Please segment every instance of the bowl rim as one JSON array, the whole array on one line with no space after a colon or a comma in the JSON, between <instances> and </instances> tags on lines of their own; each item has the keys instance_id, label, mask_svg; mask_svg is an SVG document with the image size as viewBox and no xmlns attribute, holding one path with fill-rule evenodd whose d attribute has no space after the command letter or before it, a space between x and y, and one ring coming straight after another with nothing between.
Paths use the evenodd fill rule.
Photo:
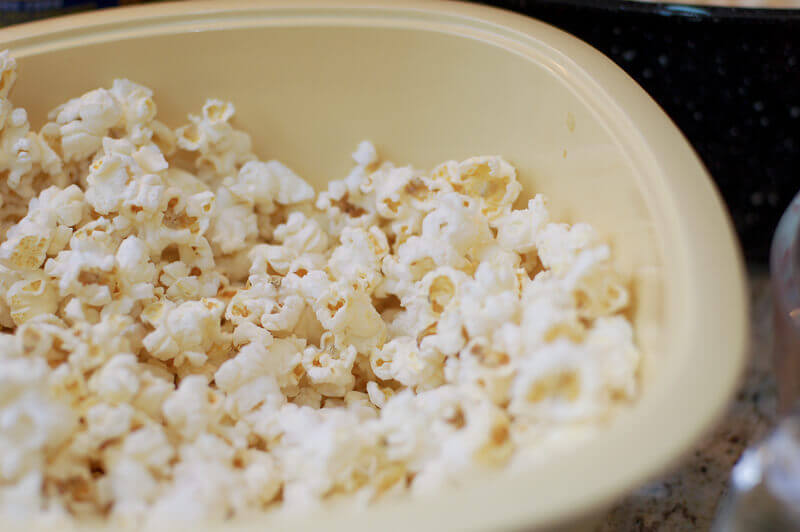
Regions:
<instances>
[{"instance_id":1,"label":"bowl rim","mask_svg":"<svg viewBox=\"0 0 800 532\"><path fill-rule=\"evenodd\" d=\"M361 513L356 523L348 509L333 509L314 520L334 530L379 528L393 530L448 528L462 530L497 529L550 526L597 512L677 461L721 416L742 374L749 331L743 260L726 208L703 164L676 126L642 88L610 59L574 36L539 21L495 8L468 3L416 0L386 1L364 0L201 0L109 9L24 24L0 30L0 48L9 48L19 57L94 43L166 34L294 24L379 24L439 31L479 40L535 61L544 59L586 99L604 104L599 111L617 137L630 146L634 164L660 177L645 184L655 191L669 241L683 244L661 254L681 281L674 287L676 304L686 304L686 311L670 350L691 352L693 363L659 379L640 413L625 420L631 425L601 434L566 460L543 464L532 471L494 477L427 499L379 504ZM311 520L294 524L294 528L311 530ZM247 529L255 524L234 524L234 529ZM260 527L269 519L284 519L273 516L258 521Z\"/></svg>"}]
</instances>

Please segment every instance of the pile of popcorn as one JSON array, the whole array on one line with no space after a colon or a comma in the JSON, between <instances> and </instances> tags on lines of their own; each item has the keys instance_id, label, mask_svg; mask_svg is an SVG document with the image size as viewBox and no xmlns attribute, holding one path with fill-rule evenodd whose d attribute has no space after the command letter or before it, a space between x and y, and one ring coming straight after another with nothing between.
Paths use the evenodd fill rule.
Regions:
<instances>
[{"instance_id":1,"label":"pile of popcorn","mask_svg":"<svg viewBox=\"0 0 800 532\"><path fill-rule=\"evenodd\" d=\"M537 194L522 210L511 207L522 190L513 167L498 156L445 162L428 172L380 161L372 144L363 141L355 150L353 171L319 193L282 163L257 159L249 135L233 127L234 105L212 98L175 131L157 120L152 90L122 78L55 108L39 132L32 130L24 109L13 107L8 98L16 77L16 62L5 52L0 55L0 416L0 516L5 520L26 520L58 526L81 519L108 519L117 526L241 517L272 508L305 509L345 497L361 505L399 494L430 494L486 470L506 467L553 431L597 424L636 396L640 356L625 311L629 301L625 280L612 266L608 250L589 225L551 222L545 198Z\"/></svg>"}]
</instances>

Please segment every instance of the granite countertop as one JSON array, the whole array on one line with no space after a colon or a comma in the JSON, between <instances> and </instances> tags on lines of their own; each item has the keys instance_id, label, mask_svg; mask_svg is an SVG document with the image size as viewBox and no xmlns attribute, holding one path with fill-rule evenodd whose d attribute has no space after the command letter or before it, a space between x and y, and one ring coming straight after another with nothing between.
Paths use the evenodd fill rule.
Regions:
<instances>
[{"instance_id":1,"label":"granite countertop","mask_svg":"<svg viewBox=\"0 0 800 532\"><path fill-rule=\"evenodd\" d=\"M713 432L698 444L677 468L628 496L613 509L598 528L598 532L629 531L668 532L690 530L708 530L712 524L718 504L726 490L729 472L745 448L762 437L776 422L776 390L770 364L773 343L771 298L768 275L762 270L751 270L749 287L751 307L751 355L746 375L726 415Z\"/></svg>"}]
</instances>

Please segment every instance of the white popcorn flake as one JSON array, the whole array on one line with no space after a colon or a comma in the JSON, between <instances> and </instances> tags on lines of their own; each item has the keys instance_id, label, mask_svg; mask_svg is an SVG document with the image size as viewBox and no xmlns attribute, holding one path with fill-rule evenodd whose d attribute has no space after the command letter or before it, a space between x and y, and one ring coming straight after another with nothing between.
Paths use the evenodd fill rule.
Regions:
<instances>
[{"instance_id":1,"label":"white popcorn flake","mask_svg":"<svg viewBox=\"0 0 800 532\"><path fill-rule=\"evenodd\" d=\"M329 238L317 221L298 211L290 214L286 223L280 225L276 228L274 233L275 239L283 245L299 254L310 253L321 253L327 250L329 242Z\"/></svg>"},{"instance_id":2,"label":"white popcorn flake","mask_svg":"<svg viewBox=\"0 0 800 532\"><path fill-rule=\"evenodd\" d=\"M122 527L132 527L139 523L146 517L150 505L158 495L159 487L157 480L149 469L143 464L136 460L128 458L123 458L117 462L110 468L107 478L113 502L110 518L115 525Z\"/></svg>"},{"instance_id":3,"label":"white popcorn flake","mask_svg":"<svg viewBox=\"0 0 800 532\"><path fill-rule=\"evenodd\" d=\"M3 50L0 54L0 98L7 99L12 88L16 80L17 75L16 70L16 61L11 55L8 50Z\"/></svg>"},{"instance_id":4,"label":"white popcorn flake","mask_svg":"<svg viewBox=\"0 0 800 532\"><path fill-rule=\"evenodd\" d=\"M90 305L97 307L111 302L114 279L115 249L119 244L108 219L101 218L88 223L75 232L69 240L69 248L62 251L54 258L47 261L44 271L57 280L61 297L75 296Z\"/></svg>"},{"instance_id":5,"label":"white popcorn flake","mask_svg":"<svg viewBox=\"0 0 800 532\"><path fill-rule=\"evenodd\" d=\"M450 161L441 165L433 171L435 176L441 176L449 182L455 190L478 200L481 207L481 212L490 219L494 219L509 210L519 194L522 188L516 178L516 171L510 164L500 157L495 156L471 157L459 163Z\"/></svg>"},{"instance_id":6,"label":"white popcorn flake","mask_svg":"<svg viewBox=\"0 0 800 532\"><path fill-rule=\"evenodd\" d=\"M169 426L178 432L182 438L192 440L207 430L214 421L221 408L221 393L209 390L205 377L195 375L184 378L176 391L168 398L163 407L164 416Z\"/></svg>"},{"instance_id":7,"label":"white popcorn flake","mask_svg":"<svg viewBox=\"0 0 800 532\"><path fill-rule=\"evenodd\" d=\"M259 506L270 502L277 496L282 484L279 470L275 461L269 453L257 451L250 451L247 455L247 464L243 473L247 499Z\"/></svg>"},{"instance_id":8,"label":"white popcorn flake","mask_svg":"<svg viewBox=\"0 0 800 532\"><path fill-rule=\"evenodd\" d=\"M549 216L545 199L541 194L537 194L534 198L529 201L526 209L509 211L495 221L497 229L497 240L500 245L507 249L520 253L527 253L536 249L536 243L539 233L549 221Z\"/></svg>"},{"instance_id":9,"label":"white popcorn flake","mask_svg":"<svg viewBox=\"0 0 800 532\"><path fill-rule=\"evenodd\" d=\"M208 99L203 107L201 115L189 115L190 124L176 129L177 145L184 150L197 153L195 164L203 181L216 184L224 178L235 174L245 163L257 159L251 151L251 141L249 135L236 129L229 123L236 112L233 104L216 99Z\"/></svg>"},{"instance_id":10,"label":"white popcorn flake","mask_svg":"<svg viewBox=\"0 0 800 532\"><path fill-rule=\"evenodd\" d=\"M372 227L368 230L361 228L345 228L340 235L340 245L335 248L328 263L328 269L336 280L362 284L369 290L377 286L382 278L380 268L382 260L389 252L389 245L385 234L378 227Z\"/></svg>"},{"instance_id":11,"label":"white popcorn flake","mask_svg":"<svg viewBox=\"0 0 800 532\"><path fill-rule=\"evenodd\" d=\"M124 459L134 460L148 468L153 473L164 473L170 469L170 462L175 453L167 438L164 430L160 425L149 424L128 434L119 449L114 449L110 454L109 463L113 465L116 461Z\"/></svg>"},{"instance_id":12,"label":"white popcorn flake","mask_svg":"<svg viewBox=\"0 0 800 532\"><path fill-rule=\"evenodd\" d=\"M343 345L350 344L362 353L368 353L371 349L382 346L386 337L386 326L381 317L376 310L368 293L358 285L354 286L340 282L331 284L328 288L316 301L314 305L316 316L323 328L333 332L336 338L336 344Z\"/></svg>"},{"instance_id":13,"label":"white popcorn flake","mask_svg":"<svg viewBox=\"0 0 800 532\"><path fill-rule=\"evenodd\" d=\"M541 261L544 266L556 273L561 273L573 263L578 252L597 243L597 235L591 226L579 223L571 226L565 224L549 223L536 236L536 247Z\"/></svg>"},{"instance_id":14,"label":"white popcorn flake","mask_svg":"<svg viewBox=\"0 0 800 532\"><path fill-rule=\"evenodd\" d=\"M87 200L97 213L106 214L117 211L122 201L121 190L125 188L129 181L133 178L130 166L136 163L129 154L114 153L113 151L104 155L90 166L90 171L87 177Z\"/></svg>"},{"instance_id":15,"label":"white popcorn flake","mask_svg":"<svg viewBox=\"0 0 800 532\"><path fill-rule=\"evenodd\" d=\"M4 174L5 178L2 182L5 188L24 200L32 198L41 190L42 184L55 184L61 186L66 186L69 180L64 171L63 162L54 148L58 142L57 138L47 135L44 128L39 134L31 130L26 111L20 108L14 109L11 103L4 97L0 97L0 169ZM9 90L15 79L15 63L5 58L2 62L2 72L0 82L0 92ZM53 181L49 183L47 179L36 179L45 175ZM59 129L55 126L56 137Z\"/></svg>"},{"instance_id":16,"label":"white popcorn flake","mask_svg":"<svg viewBox=\"0 0 800 532\"><path fill-rule=\"evenodd\" d=\"M249 200L259 207L268 210L273 209L273 203L288 205L299 203L312 199L314 195L314 189L290 169L278 161L261 162L257 161L249 161L242 166L235 181L230 187L236 196Z\"/></svg>"},{"instance_id":17,"label":"white popcorn flake","mask_svg":"<svg viewBox=\"0 0 800 532\"><path fill-rule=\"evenodd\" d=\"M331 334L326 332L327 338L323 338L323 350L312 346L305 349L303 356L303 363L308 379L320 394L330 397L344 397L347 392L351 391L355 383L355 378L353 374L353 367L357 354L356 349L352 344L341 350L337 349Z\"/></svg>"},{"instance_id":18,"label":"white popcorn flake","mask_svg":"<svg viewBox=\"0 0 800 532\"><path fill-rule=\"evenodd\" d=\"M460 300L460 310L465 328L471 337L484 336L490 336L494 330L498 330L504 323L516 322L519 309L519 296L515 264L507 262L495 265L486 260L479 265L474 277L463 285Z\"/></svg>"},{"instance_id":19,"label":"white popcorn flake","mask_svg":"<svg viewBox=\"0 0 800 532\"><path fill-rule=\"evenodd\" d=\"M155 273L155 267L150 260L149 250L144 242L135 236L130 236L122 241L115 255L116 264L120 279L133 290L139 285L151 285Z\"/></svg>"},{"instance_id":20,"label":"white popcorn flake","mask_svg":"<svg viewBox=\"0 0 800 532\"><path fill-rule=\"evenodd\" d=\"M128 138L135 144L140 145L149 141L153 137L154 120L156 113L156 106L152 99L152 91L145 87L125 79L115 79L110 92L115 98L122 113L122 119Z\"/></svg>"},{"instance_id":21,"label":"white popcorn flake","mask_svg":"<svg viewBox=\"0 0 800 532\"><path fill-rule=\"evenodd\" d=\"M5 295L5 299L8 306L10 316L16 325L20 325L37 316L50 314L51 315L57 311L59 300L57 288L43 272L35 271L24 276L23 279L11 284Z\"/></svg>"},{"instance_id":22,"label":"white popcorn flake","mask_svg":"<svg viewBox=\"0 0 800 532\"><path fill-rule=\"evenodd\" d=\"M50 116L59 125L61 140L61 149L65 161L76 161L88 159L101 148L103 138L111 128L116 126L122 118L122 110L111 92L104 89L96 89L66 103L52 112Z\"/></svg>"},{"instance_id":23,"label":"white popcorn flake","mask_svg":"<svg viewBox=\"0 0 800 532\"><path fill-rule=\"evenodd\" d=\"M283 392L289 395L296 395L299 382L302 372L298 370L302 357L302 352L305 347L305 341L295 338L270 339L268 345L258 341L251 342L244 346L235 356L224 362L214 376L216 383L223 391L231 392L255 378L261 376L273 377L279 385Z\"/></svg>"},{"instance_id":24,"label":"white popcorn flake","mask_svg":"<svg viewBox=\"0 0 800 532\"><path fill-rule=\"evenodd\" d=\"M369 140L365 140L359 143L355 151L352 155L353 160L359 165L366 167L371 165L377 161L378 157L375 146Z\"/></svg>"},{"instance_id":25,"label":"white popcorn flake","mask_svg":"<svg viewBox=\"0 0 800 532\"><path fill-rule=\"evenodd\" d=\"M413 337L399 337L388 342L378 351L373 352L370 359L372 369L377 376L384 380L395 380L402 384L413 388L426 389L434 388L442 382L441 374L444 356L435 350L421 350Z\"/></svg>"},{"instance_id":26,"label":"white popcorn flake","mask_svg":"<svg viewBox=\"0 0 800 532\"><path fill-rule=\"evenodd\" d=\"M116 404L120 404L131 401L139 390L141 385L137 358L131 354L118 354L113 357L98 371L91 376L88 383L89 390L94 393L101 399Z\"/></svg>"},{"instance_id":27,"label":"white popcorn flake","mask_svg":"<svg viewBox=\"0 0 800 532\"><path fill-rule=\"evenodd\" d=\"M380 160L374 144L363 140L352 154L353 170L320 193L283 163L257 159L248 134L236 128L234 104L211 98L176 131L159 121L151 89L122 78L57 107L39 132L31 130L27 114L7 100L16 78L16 62L6 51L0 56L0 328L0 521L60 529L98 518L117 528L179 526L241 518L280 507L302 511L346 498L356 506L404 494L421 497L459 485L488 468L508 468L553 446L573 444L638 396L641 357L626 314L631 298L625 277L614 268L611 250L587 224L566 225L550 219L545 196L535 195L522 210L512 208L522 189L514 168L498 155L444 162L429 172Z\"/></svg>"},{"instance_id":28,"label":"white popcorn flake","mask_svg":"<svg viewBox=\"0 0 800 532\"><path fill-rule=\"evenodd\" d=\"M126 434L130 430L133 414L133 410L130 405L123 403L116 406L100 403L89 408L86 417L88 425L88 435L99 445L109 440L117 438Z\"/></svg>"},{"instance_id":29,"label":"white popcorn flake","mask_svg":"<svg viewBox=\"0 0 800 532\"><path fill-rule=\"evenodd\" d=\"M42 191L39 196L31 199L26 216L8 230L6 238L0 245L0 263L14 269L25 270L35 270L41 266L48 254L55 255L64 248L72 236L73 228L79 224L83 218L86 210L83 191L74 184L62 190L57 187L50 187Z\"/></svg>"},{"instance_id":30,"label":"white popcorn flake","mask_svg":"<svg viewBox=\"0 0 800 532\"><path fill-rule=\"evenodd\" d=\"M0 480L5 482L14 481L29 472L40 470L49 453L55 451L61 443L66 440L75 428L75 414L65 405L59 403L48 391L46 385L46 377L50 370L45 360L41 358L0 357Z\"/></svg>"},{"instance_id":31,"label":"white popcorn flake","mask_svg":"<svg viewBox=\"0 0 800 532\"><path fill-rule=\"evenodd\" d=\"M156 329L143 339L143 345L151 354L160 360L173 360L176 365L187 363L198 367L206 361L208 352L213 346L226 343L227 339L221 329L220 322L224 307L221 301L213 298L204 298L199 301L189 301L177 305L169 300L158 301L145 308L142 313L142 321Z\"/></svg>"}]
</instances>

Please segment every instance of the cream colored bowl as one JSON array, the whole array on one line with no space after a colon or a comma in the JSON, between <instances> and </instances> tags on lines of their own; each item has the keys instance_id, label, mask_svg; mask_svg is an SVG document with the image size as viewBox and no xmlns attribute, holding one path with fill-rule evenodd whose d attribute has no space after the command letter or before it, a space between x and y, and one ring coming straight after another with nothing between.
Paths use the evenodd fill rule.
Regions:
<instances>
[{"instance_id":1,"label":"cream colored bowl","mask_svg":"<svg viewBox=\"0 0 800 532\"><path fill-rule=\"evenodd\" d=\"M516 165L527 195L539 190L550 196L555 216L592 223L611 241L617 262L634 277L636 333L646 353L642 399L588 443L524 471L489 479L429 499L380 505L360 514L344 511L306 518L292 527L303 530L500 530L573 525L607 508L613 501L678 460L723 411L743 366L747 327L742 263L729 220L708 175L682 134L639 86L604 56L571 36L537 21L475 5L443 3L327 1L225 2L219 0L118 9L30 24L0 31L0 47L12 49L19 62L20 77L11 99L29 110L32 123L40 126L50 108L84 91L109 84L114 77L126 77L154 88L161 119L174 126L211 95L236 102L238 124L252 134L258 155L281 159L317 186L347 172L349 151L363 138L372 139L388 159L428 167L444 159L500 153ZM236 526L260 530L270 518Z\"/></svg>"}]
</instances>

